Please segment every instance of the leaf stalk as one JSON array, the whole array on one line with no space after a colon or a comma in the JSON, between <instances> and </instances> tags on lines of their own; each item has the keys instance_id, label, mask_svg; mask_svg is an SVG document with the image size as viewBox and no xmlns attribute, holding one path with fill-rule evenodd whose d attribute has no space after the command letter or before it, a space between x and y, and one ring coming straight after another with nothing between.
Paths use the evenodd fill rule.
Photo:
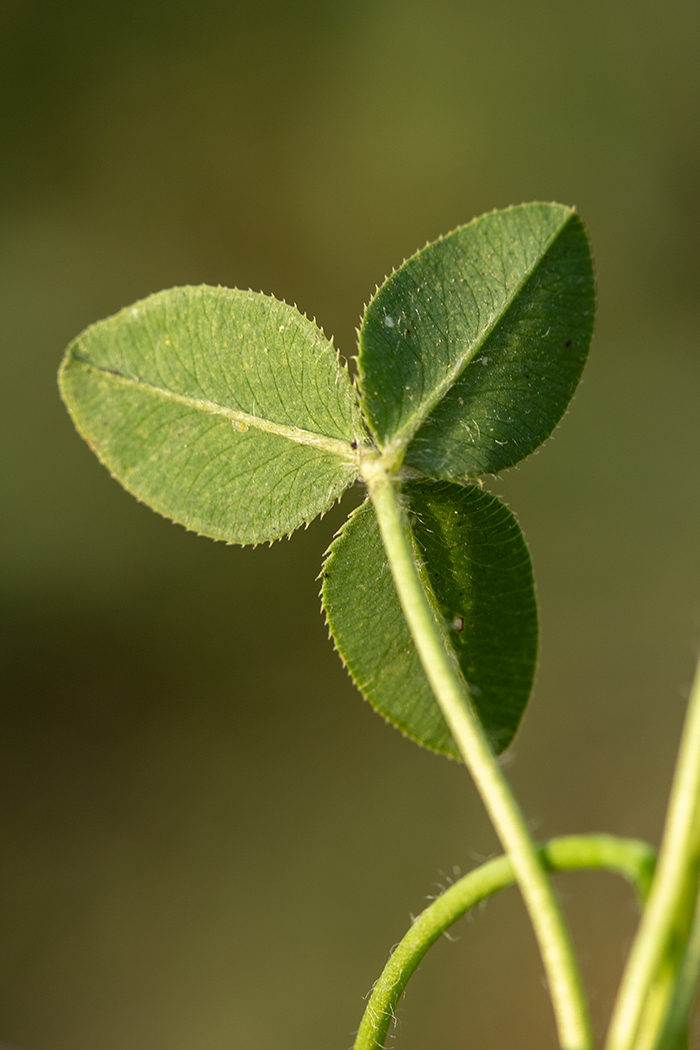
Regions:
<instances>
[{"instance_id":1,"label":"leaf stalk","mask_svg":"<svg viewBox=\"0 0 700 1050\"><path fill-rule=\"evenodd\" d=\"M569 934L558 902L524 817L496 759L472 705L466 683L455 661L448 652L443 628L438 623L417 563L411 530L401 509L398 487L381 456L365 455L361 462L361 473L372 501L400 602L429 683L462 756L472 776L503 847L510 859L537 937L554 1010L561 1050L591 1050L593 1044L587 1005Z\"/></svg>"}]
</instances>

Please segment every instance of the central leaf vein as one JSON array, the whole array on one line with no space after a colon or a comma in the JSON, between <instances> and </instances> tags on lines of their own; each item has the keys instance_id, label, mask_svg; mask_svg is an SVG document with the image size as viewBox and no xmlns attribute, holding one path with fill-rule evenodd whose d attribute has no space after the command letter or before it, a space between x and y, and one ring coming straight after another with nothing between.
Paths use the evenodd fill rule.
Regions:
<instances>
[{"instance_id":1,"label":"central leaf vein","mask_svg":"<svg viewBox=\"0 0 700 1050\"><path fill-rule=\"evenodd\" d=\"M409 443L419 428L428 418L452 387L470 362L474 359L490 336L500 323L520 292L531 278L543 261L554 243L561 234L571 217L570 214L565 221L550 237L543 247L540 254L524 272L519 280L507 294L506 301L500 311L491 317L481 333L456 359L443 378L409 419L395 434L390 443L395 448L405 448ZM436 323L436 328L447 341L449 337L449 312L447 308L447 300L443 283L442 290L446 316L446 330L441 329ZM423 302L424 309L431 316L427 303ZM449 354L449 342L447 348Z\"/></svg>"},{"instance_id":2,"label":"central leaf vein","mask_svg":"<svg viewBox=\"0 0 700 1050\"><path fill-rule=\"evenodd\" d=\"M310 446L329 453L356 466L358 462L358 454L351 443L293 426L286 425L205 399L183 394L152 384L140 379L127 376L113 370L97 366L76 356L74 361L89 371L98 373L121 386L129 387L210 415L223 417L245 429L252 428L282 437L299 444Z\"/></svg>"}]
</instances>

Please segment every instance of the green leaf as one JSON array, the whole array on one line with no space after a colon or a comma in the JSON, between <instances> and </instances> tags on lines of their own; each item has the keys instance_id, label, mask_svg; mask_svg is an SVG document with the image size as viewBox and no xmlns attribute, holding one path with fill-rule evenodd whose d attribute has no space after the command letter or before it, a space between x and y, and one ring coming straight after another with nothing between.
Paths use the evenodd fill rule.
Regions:
<instances>
[{"instance_id":1,"label":"green leaf","mask_svg":"<svg viewBox=\"0 0 700 1050\"><path fill-rule=\"evenodd\" d=\"M403 497L415 537L417 558L432 595L439 622L444 625L446 645L452 651L469 686L476 709L497 753L512 741L530 693L537 653L537 612L529 553L516 519L497 497L473 485L422 482L405 485ZM415 741L452 757L459 757L452 736L434 699L401 610L371 504L367 501L353 513L330 548L324 567L322 595L332 637L357 686L377 711Z\"/></svg>"},{"instance_id":2,"label":"green leaf","mask_svg":"<svg viewBox=\"0 0 700 1050\"><path fill-rule=\"evenodd\" d=\"M68 348L60 374L61 391L77 427L105 465L130 492L161 513L191 529L214 538L244 544L276 539L326 511L357 476L356 439L362 432L354 389L331 344L315 325L290 306L262 294L203 286L177 288L158 293L85 330Z\"/></svg>"},{"instance_id":3,"label":"green leaf","mask_svg":"<svg viewBox=\"0 0 700 1050\"><path fill-rule=\"evenodd\" d=\"M535 203L486 214L422 249L388 278L367 307L360 332L359 371L363 410L379 447L428 475L454 480L498 472L525 457L549 436L571 399L585 363L593 327L595 301L593 267L585 230L574 210L560 205Z\"/></svg>"}]
</instances>

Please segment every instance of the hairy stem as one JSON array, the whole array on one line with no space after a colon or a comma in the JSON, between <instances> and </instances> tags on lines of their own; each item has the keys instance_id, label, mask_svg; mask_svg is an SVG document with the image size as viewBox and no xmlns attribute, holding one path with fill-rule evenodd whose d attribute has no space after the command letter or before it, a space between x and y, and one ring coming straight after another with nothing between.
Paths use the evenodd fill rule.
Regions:
<instances>
[{"instance_id":1,"label":"hairy stem","mask_svg":"<svg viewBox=\"0 0 700 1050\"><path fill-rule=\"evenodd\" d=\"M394 1016L394 1011L410 978L432 945L462 916L482 900L516 881L510 857L502 856L486 863L463 877L443 893L416 918L410 929L393 952L373 990L362 1019L353 1050L381 1050ZM655 851L643 842L604 835L566 836L551 840L538 848L543 865L549 870L571 870L585 868L600 868L620 874L633 884L641 903L647 896L655 861Z\"/></svg>"},{"instance_id":2,"label":"hairy stem","mask_svg":"<svg viewBox=\"0 0 700 1050\"><path fill-rule=\"evenodd\" d=\"M467 687L456 662L448 651L444 628L439 625L428 598L414 555L411 535L400 506L397 487L381 459L365 457L360 468L373 504L400 602L429 683L466 765L470 771L501 842L510 859L537 937L553 1004L561 1050L591 1050L592 1038L587 1007L567 928L557 900L523 815L498 764L471 703Z\"/></svg>"},{"instance_id":3,"label":"hairy stem","mask_svg":"<svg viewBox=\"0 0 700 1050\"><path fill-rule=\"evenodd\" d=\"M675 982L685 956L697 896L700 871L700 822L698 818L700 803L700 664L692 688L670 798L657 871L646 908L630 953L610 1026L606 1050L656 1050L673 1002Z\"/></svg>"}]
</instances>

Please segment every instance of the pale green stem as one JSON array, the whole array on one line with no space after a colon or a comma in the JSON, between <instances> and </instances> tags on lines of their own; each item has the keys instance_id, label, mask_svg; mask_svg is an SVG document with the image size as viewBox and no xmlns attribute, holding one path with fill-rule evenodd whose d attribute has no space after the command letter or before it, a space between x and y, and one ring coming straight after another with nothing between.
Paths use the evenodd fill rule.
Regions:
<instances>
[{"instance_id":1,"label":"pale green stem","mask_svg":"<svg viewBox=\"0 0 700 1050\"><path fill-rule=\"evenodd\" d=\"M537 937L554 1009L561 1050L591 1050L592 1038L587 1006L569 935L557 900L522 813L498 764L479 720L472 707L468 691L455 659L447 651L445 629L439 626L428 599L413 552L411 536L400 506L397 488L381 461L365 458L361 468L374 508L401 605L429 683L466 765L470 771L501 842L510 859Z\"/></svg>"},{"instance_id":2,"label":"pale green stem","mask_svg":"<svg viewBox=\"0 0 700 1050\"><path fill-rule=\"evenodd\" d=\"M373 990L364 1013L353 1050L381 1050L394 1016L394 1011L410 978L430 948L457 920L482 900L516 881L510 857L502 856L486 863L463 877L443 893L418 916L405 936L394 950ZM646 898L655 864L655 851L643 842L604 835L569 836L551 840L538 848L542 862L548 870L571 870L585 868L601 868L621 874L635 886L640 902Z\"/></svg>"},{"instance_id":3,"label":"pale green stem","mask_svg":"<svg viewBox=\"0 0 700 1050\"><path fill-rule=\"evenodd\" d=\"M680 1013L681 1005L677 1002L678 988L687 959L689 933L695 908L694 886L688 886L688 892L684 893L682 903L675 915L674 921L661 962L647 993L634 1042L634 1050L679 1050L688 1043L682 1039L682 1031L687 1025L687 1015L681 1019Z\"/></svg>"},{"instance_id":4,"label":"pale green stem","mask_svg":"<svg viewBox=\"0 0 700 1050\"><path fill-rule=\"evenodd\" d=\"M621 985L611 1023L606 1050L635 1050L642 1046L656 1049L672 999L674 981L684 955L698 889L698 864L700 860L700 824L697 819L700 802L700 665L693 684L675 771L657 870L647 905L631 950Z\"/></svg>"},{"instance_id":5,"label":"pale green stem","mask_svg":"<svg viewBox=\"0 0 700 1050\"><path fill-rule=\"evenodd\" d=\"M700 978L700 898L696 903L695 913L682 966L678 974L675 985L671 1009L669 1011L662 1038L659 1043L659 1050L677 1050L688 1045L688 1025Z\"/></svg>"}]
</instances>

